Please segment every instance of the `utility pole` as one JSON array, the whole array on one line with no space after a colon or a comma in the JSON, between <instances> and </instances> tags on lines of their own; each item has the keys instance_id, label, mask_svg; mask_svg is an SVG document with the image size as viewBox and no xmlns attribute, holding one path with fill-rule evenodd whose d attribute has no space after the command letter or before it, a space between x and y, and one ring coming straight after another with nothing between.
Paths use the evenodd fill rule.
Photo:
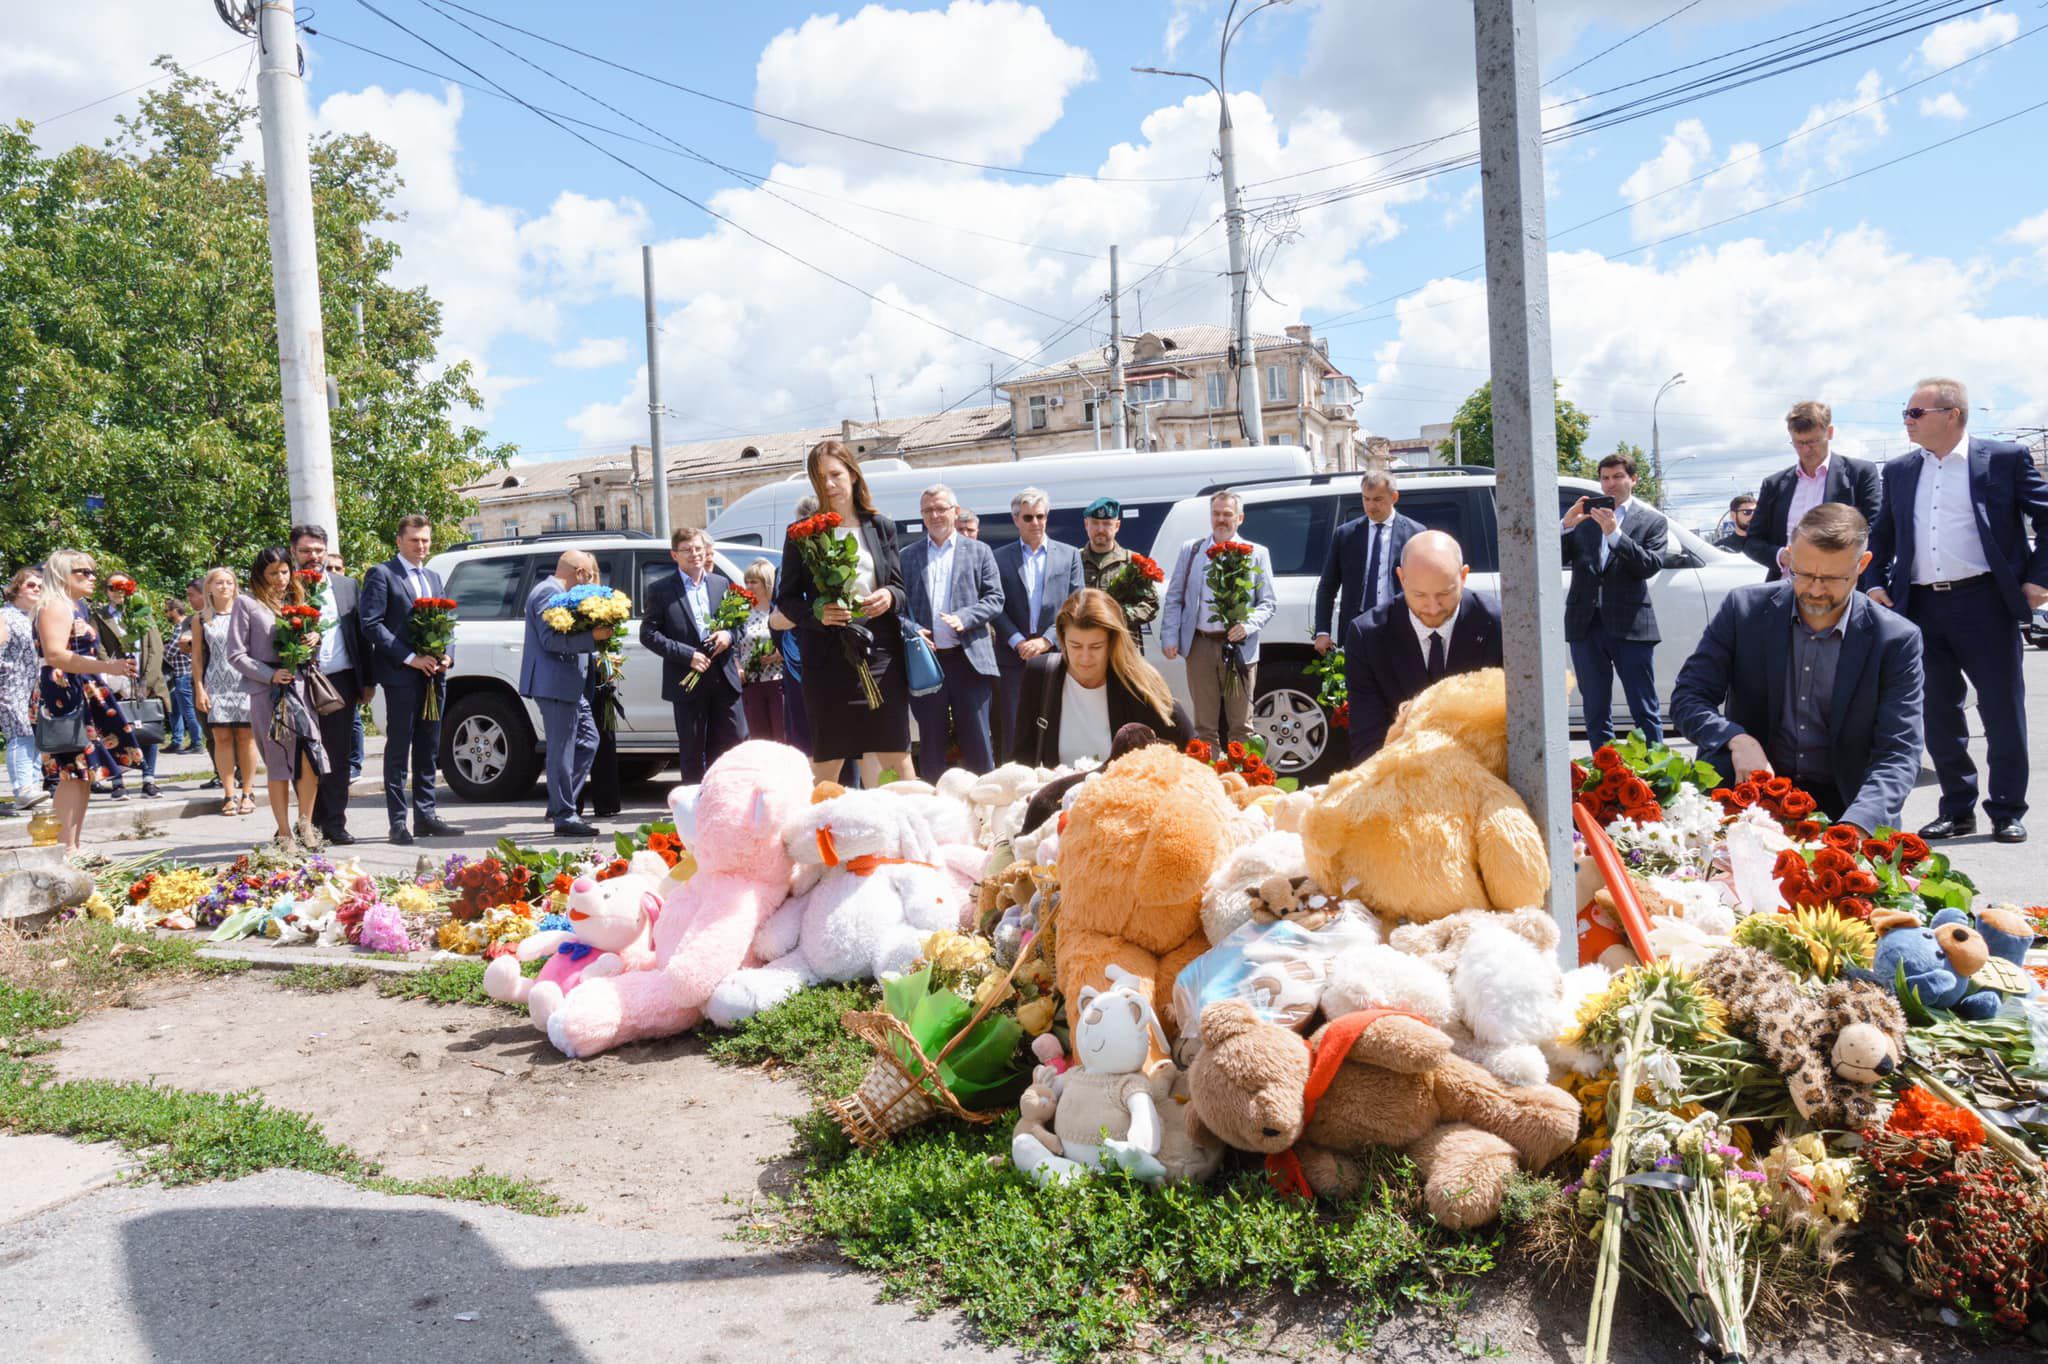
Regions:
<instances>
[{"instance_id":1,"label":"utility pole","mask_svg":"<svg viewBox=\"0 0 2048 1364\"><path fill-rule=\"evenodd\" d=\"M874 377L871 372L868 376L870 381L872 410L874 423L879 428L881 420L879 413L879 406L878 391Z\"/></svg>"},{"instance_id":2,"label":"utility pole","mask_svg":"<svg viewBox=\"0 0 2048 1364\"><path fill-rule=\"evenodd\" d=\"M322 526L337 546L341 539L334 488L330 420L308 150L307 111L293 0L225 0L217 10L232 29L257 38L259 50L258 90L286 450L291 522Z\"/></svg>"},{"instance_id":3,"label":"utility pole","mask_svg":"<svg viewBox=\"0 0 2048 1364\"><path fill-rule=\"evenodd\" d=\"M1650 462L1650 470L1654 485L1658 491L1657 504L1661 507L1663 503L1664 491L1660 435L1657 417L1657 409L1662 397L1673 388L1685 384L1685 378L1682 372L1673 375L1664 382L1653 399L1652 446Z\"/></svg>"},{"instance_id":4,"label":"utility pole","mask_svg":"<svg viewBox=\"0 0 2048 1364\"><path fill-rule=\"evenodd\" d=\"M1546 849L1550 872L1549 906L1560 930L1559 956L1567 968L1578 965L1569 761L1553 382L1535 0L1474 0L1478 100L1501 581L1510 585L1502 603L1509 781L1529 807Z\"/></svg>"},{"instance_id":5,"label":"utility pole","mask_svg":"<svg viewBox=\"0 0 2048 1364\"><path fill-rule=\"evenodd\" d=\"M666 543L670 534L670 514L662 428L663 409L660 394L660 369L654 259L651 245L643 245L644 300L648 375L648 400L653 488L654 531L658 540Z\"/></svg>"},{"instance_id":6,"label":"utility pole","mask_svg":"<svg viewBox=\"0 0 2048 1364\"><path fill-rule=\"evenodd\" d=\"M1111 369L1110 392L1111 425L1115 446L1120 449L1131 449L1131 439L1127 424L1125 379L1121 347L1118 245L1112 244L1110 248L1110 274L1109 305L1111 338L1104 352Z\"/></svg>"}]
</instances>

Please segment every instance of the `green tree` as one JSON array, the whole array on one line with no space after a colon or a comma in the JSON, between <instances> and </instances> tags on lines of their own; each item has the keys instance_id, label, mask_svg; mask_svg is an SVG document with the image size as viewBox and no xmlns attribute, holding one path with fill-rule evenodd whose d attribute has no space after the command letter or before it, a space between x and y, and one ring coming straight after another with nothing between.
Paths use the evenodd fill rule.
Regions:
<instances>
[{"instance_id":1,"label":"green tree","mask_svg":"<svg viewBox=\"0 0 2048 1364\"><path fill-rule=\"evenodd\" d=\"M1637 480L1633 496L1655 507L1663 507L1665 490L1661 480L1651 468L1650 460L1641 445L1619 440L1613 453L1629 456L1634 461L1637 471Z\"/></svg>"},{"instance_id":2,"label":"green tree","mask_svg":"<svg viewBox=\"0 0 2048 1364\"><path fill-rule=\"evenodd\" d=\"M1464 464L1492 467L1494 463L1491 383L1489 379L1480 385L1461 405L1452 421L1453 428L1462 438L1462 451L1456 438L1439 443L1438 452L1446 457L1459 452ZM1557 462L1559 472L1566 475L1591 476L1594 467L1583 458L1583 448L1590 430L1591 418L1568 400L1558 396L1555 403Z\"/></svg>"},{"instance_id":3,"label":"green tree","mask_svg":"<svg viewBox=\"0 0 2048 1364\"><path fill-rule=\"evenodd\" d=\"M215 563L246 569L257 547L284 540L290 516L264 186L260 171L236 151L255 130L253 106L163 60L176 79L147 98L104 148L79 147L45 158L30 139L27 123L0 129L0 425L0 565L15 566L63 546L79 546L161 588ZM392 525L404 510L421 509L452 532L468 509L458 489L510 455L459 416L480 402L467 364L439 365L440 308L424 289L399 289L386 278L399 251L376 232L399 185L392 150L364 136L328 135L314 145L312 176L328 367L345 399L332 424L340 548L353 566L387 557ZM359 346L350 304L362 303L365 336Z\"/></svg>"}]
</instances>

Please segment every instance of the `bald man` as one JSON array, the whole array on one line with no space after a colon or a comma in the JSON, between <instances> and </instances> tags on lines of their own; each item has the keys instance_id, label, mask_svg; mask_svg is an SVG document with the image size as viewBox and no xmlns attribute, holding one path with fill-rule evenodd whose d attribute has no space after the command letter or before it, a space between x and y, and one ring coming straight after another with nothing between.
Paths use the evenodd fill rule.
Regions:
<instances>
[{"instance_id":1,"label":"bald man","mask_svg":"<svg viewBox=\"0 0 2048 1364\"><path fill-rule=\"evenodd\" d=\"M558 632L541 618L550 598L575 586L596 582L600 573L595 558L584 551L568 550L560 556L553 576L537 584L525 603L525 634L519 687L520 695L534 699L542 716L546 746L547 812L558 838L595 837L598 829L577 819L578 798L590 774L600 740L586 689L592 654L612 633L605 627L568 634Z\"/></svg>"},{"instance_id":2,"label":"bald man","mask_svg":"<svg viewBox=\"0 0 2048 1364\"><path fill-rule=\"evenodd\" d=\"M1395 573L1401 595L1351 619L1343 631L1351 758L1354 765L1377 753L1401 704L1449 674L1503 666L1499 606L1489 594L1463 588L1469 570L1456 539L1440 531L1423 531L1408 538Z\"/></svg>"}]
</instances>

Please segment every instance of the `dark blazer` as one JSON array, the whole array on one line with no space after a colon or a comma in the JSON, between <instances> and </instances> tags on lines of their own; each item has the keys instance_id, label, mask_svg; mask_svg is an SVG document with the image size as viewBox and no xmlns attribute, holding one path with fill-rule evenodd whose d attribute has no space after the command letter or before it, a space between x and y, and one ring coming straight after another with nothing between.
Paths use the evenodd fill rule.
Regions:
<instances>
[{"instance_id":1,"label":"dark blazer","mask_svg":"<svg viewBox=\"0 0 2048 1364\"><path fill-rule=\"evenodd\" d=\"M1003 592L993 552L987 545L956 533L949 588L950 613L962 622L957 641L974 671L992 678L999 669L987 626L1002 613ZM919 535L900 553L908 619L928 630L935 628L936 618L926 581L931 542L927 535Z\"/></svg>"},{"instance_id":2,"label":"dark blazer","mask_svg":"<svg viewBox=\"0 0 2048 1364\"><path fill-rule=\"evenodd\" d=\"M1628 641L1657 642L1660 638L1648 584L1664 567L1663 558L1667 543L1667 524L1664 516L1642 500L1632 498L1626 520L1610 552L1606 570L1599 568L1601 529L1590 517L1564 536L1572 575L1566 602L1565 624L1567 641L1585 639L1596 617L1611 636Z\"/></svg>"},{"instance_id":3,"label":"dark blazer","mask_svg":"<svg viewBox=\"0 0 2048 1364\"><path fill-rule=\"evenodd\" d=\"M795 540L785 535L775 601L776 608L795 624L800 658L813 661L822 659L833 638L832 628L819 624L814 607L818 591ZM858 531L873 562L876 588L889 590L894 604L888 619L869 623L879 631L900 632L900 614L905 608L906 596L894 524L888 517L859 518Z\"/></svg>"},{"instance_id":4,"label":"dark blazer","mask_svg":"<svg viewBox=\"0 0 2048 1364\"><path fill-rule=\"evenodd\" d=\"M689 608L680 570L660 575L647 591L640 636L643 645L662 659L661 699L672 701L683 695L682 684L691 671L690 664L695 652L709 653L708 634L700 629ZM733 645L712 660L695 692L711 685L721 686L738 696L742 688L740 651L735 630ZM713 567L703 575L708 610L715 612L732 582Z\"/></svg>"},{"instance_id":5,"label":"dark blazer","mask_svg":"<svg viewBox=\"0 0 2048 1364\"><path fill-rule=\"evenodd\" d=\"M1427 687L1426 656L1415 633L1405 599L1398 597L1354 618L1345 627L1342 642L1345 658L1351 760L1354 765L1375 754L1384 744L1386 735L1401 705ZM1500 608L1495 597L1481 591L1465 590L1445 649L1447 674L1503 666Z\"/></svg>"},{"instance_id":6,"label":"dark blazer","mask_svg":"<svg viewBox=\"0 0 2048 1364\"><path fill-rule=\"evenodd\" d=\"M1067 662L1061 654L1049 653L1025 662L1021 701L1009 760L1032 766L1057 767ZM1171 716L1162 716L1121 681L1112 668L1106 681L1111 738L1127 723L1142 723L1162 737L1182 749L1196 736L1187 713L1178 701L1173 702Z\"/></svg>"},{"instance_id":7,"label":"dark blazer","mask_svg":"<svg viewBox=\"0 0 2048 1364\"><path fill-rule=\"evenodd\" d=\"M1365 612L1365 575L1371 542L1369 518L1362 515L1341 525L1333 536L1316 592L1313 634L1332 634L1333 612L1339 638L1351 619ZM1396 510L1390 519L1387 542L1382 551L1394 592L1398 596L1398 582L1391 575L1409 538L1427 528Z\"/></svg>"},{"instance_id":8,"label":"dark blazer","mask_svg":"<svg viewBox=\"0 0 2048 1364\"><path fill-rule=\"evenodd\" d=\"M1045 543L1046 560L1037 621L1029 618L1029 598L1020 572L1024 551L1021 540L1009 542L993 552L1003 596L1002 614L993 623L998 667L1007 671L1023 665L1008 641L1013 631L1027 638L1043 636L1057 653L1059 643L1052 629L1057 612L1069 595L1085 586L1084 570L1079 550L1049 538Z\"/></svg>"},{"instance_id":9,"label":"dark blazer","mask_svg":"<svg viewBox=\"0 0 2048 1364\"><path fill-rule=\"evenodd\" d=\"M424 686L424 676L405 664L414 651L410 642L409 617L416 598L412 589L408 567L399 556L371 567L365 576L356 613L369 669L368 682L372 685ZM441 577L430 569L422 569L431 595L441 596L446 590Z\"/></svg>"},{"instance_id":10,"label":"dark blazer","mask_svg":"<svg viewBox=\"0 0 2048 1364\"><path fill-rule=\"evenodd\" d=\"M2020 587L2024 581L2048 587L2048 485L2023 444L1970 438L1967 442L1971 501L1983 551L2007 610L2022 623L2032 615ZM1924 455L1917 448L1884 464L1881 514L1874 522L1870 545L1873 559L1863 578L1863 588L1883 587L1897 611L1905 612L1911 590L1916 545L1914 520L1917 486ZM2029 546L2027 523L2032 523L2033 543Z\"/></svg>"},{"instance_id":11,"label":"dark blazer","mask_svg":"<svg viewBox=\"0 0 2048 1364\"><path fill-rule=\"evenodd\" d=\"M1795 463L1763 480L1747 538L1740 551L1768 569L1766 582L1775 582L1783 575L1777 561L1778 553L1788 545L1793 527L1788 524L1791 500L1796 487L1798 467ZM1879 468L1873 463L1830 452L1823 502L1855 506L1874 527L1881 509L1881 481Z\"/></svg>"},{"instance_id":12,"label":"dark blazer","mask_svg":"<svg viewBox=\"0 0 2048 1364\"><path fill-rule=\"evenodd\" d=\"M1868 831L1882 825L1896 826L1919 773L1923 731L1921 636L1919 630L1900 614L1883 609L1859 592L1851 595L1830 710L1830 732L1835 782L1848 805L1841 818ZM1739 587L1726 597L1678 677L1670 703L1674 725L1728 781L1735 773L1727 751L1731 738L1748 733L1768 749L1779 719L1788 678L1795 602L1790 582Z\"/></svg>"}]
</instances>

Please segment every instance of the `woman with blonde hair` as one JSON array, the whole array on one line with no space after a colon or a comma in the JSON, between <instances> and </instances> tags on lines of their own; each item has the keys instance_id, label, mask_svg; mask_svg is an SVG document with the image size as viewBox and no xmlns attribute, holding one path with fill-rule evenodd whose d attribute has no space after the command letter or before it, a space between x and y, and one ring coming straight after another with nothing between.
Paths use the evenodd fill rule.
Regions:
<instances>
[{"instance_id":1,"label":"woman with blonde hair","mask_svg":"<svg viewBox=\"0 0 2048 1364\"><path fill-rule=\"evenodd\" d=\"M843 603L823 600L793 536L785 538L776 608L793 623L799 643L813 771L820 780L836 778L847 758L859 758L863 783L874 785L885 767L901 778L911 778L909 697L900 620L905 597L893 521L878 513L854 454L840 441L828 438L810 449L805 467L822 512L839 516L838 528L824 533L855 542L858 567L851 587L861 614L857 620ZM861 674L863 666L875 692L871 696Z\"/></svg>"},{"instance_id":2,"label":"woman with blonde hair","mask_svg":"<svg viewBox=\"0 0 2048 1364\"><path fill-rule=\"evenodd\" d=\"M227 650L229 663L243 680L249 699L250 724L266 770L269 803L277 826L276 847L281 852L320 851L325 842L311 826L320 775L328 769L329 760L319 740L318 722L302 678L281 660L275 641L276 624L286 605L304 605L304 588L293 572L292 551L279 544L259 551L252 566L249 591L236 600L230 615ZM317 650L320 635L315 631L306 635L309 646ZM296 790L297 820L292 822L293 786Z\"/></svg>"},{"instance_id":3,"label":"woman with blonde hair","mask_svg":"<svg viewBox=\"0 0 2048 1364\"><path fill-rule=\"evenodd\" d=\"M98 579L92 556L80 550L60 550L51 556L42 574L45 589L34 619L42 660L32 722L57 721L72 732L61 748L48 748L46 735L38 734L45 787L54 791L53 807L60 826L60 843L67 854L79 853L83 821L94 781L113 777L117 766L140 767L143 756L132 729L101 677L134 678L138 670L132 658L101 657L99 639L86 605Z\"/></svg>"},{"instance_id":4,"label":"woman with blonde hair","mask_svg":"<svg viewBox=\"0 0 2048 1364\"><path fill-rule=\"evenodd\" d=\"M242 679L229 660L228 640L232 608L239 595L239 578L231 567L215 567L206 574L202 586L201 610L192 635L196 709L206 715L223 796L222 814L250 815L255 807L253 792L257 753L250 718L250 701Z\"/></svg>"},{"instance_id":5,"label":"woman with blonde hair","mask_svg":"<svg viewBox=\"0 0 2048 1364\"><path fill-rule=\"evenodd\" d=\"M754 559L743 572L744 585L756 602L738 639L743 682L742 698L750 738L789 743L784 711L784 663L777 635L791 623L774 609L775 567L766 557Z\"/></svg>"},{"instance_id":6,"label":"woman with blonde hair","mask_svg":"<svg viewBox=\"0 0 2048 1364\"><path fill-rule=\"evenodd\" d=\"M1187 713L1174 699L1162 675L1139 653L1117 601L1099 589L1083 588L1064 600L1054 621L1060 649L1027 661L1010 760L1042 767L1107 760L1115 736L1125 724L1140 723L1181 749L1195 736Z\"/></svg>"}]
</instances>

